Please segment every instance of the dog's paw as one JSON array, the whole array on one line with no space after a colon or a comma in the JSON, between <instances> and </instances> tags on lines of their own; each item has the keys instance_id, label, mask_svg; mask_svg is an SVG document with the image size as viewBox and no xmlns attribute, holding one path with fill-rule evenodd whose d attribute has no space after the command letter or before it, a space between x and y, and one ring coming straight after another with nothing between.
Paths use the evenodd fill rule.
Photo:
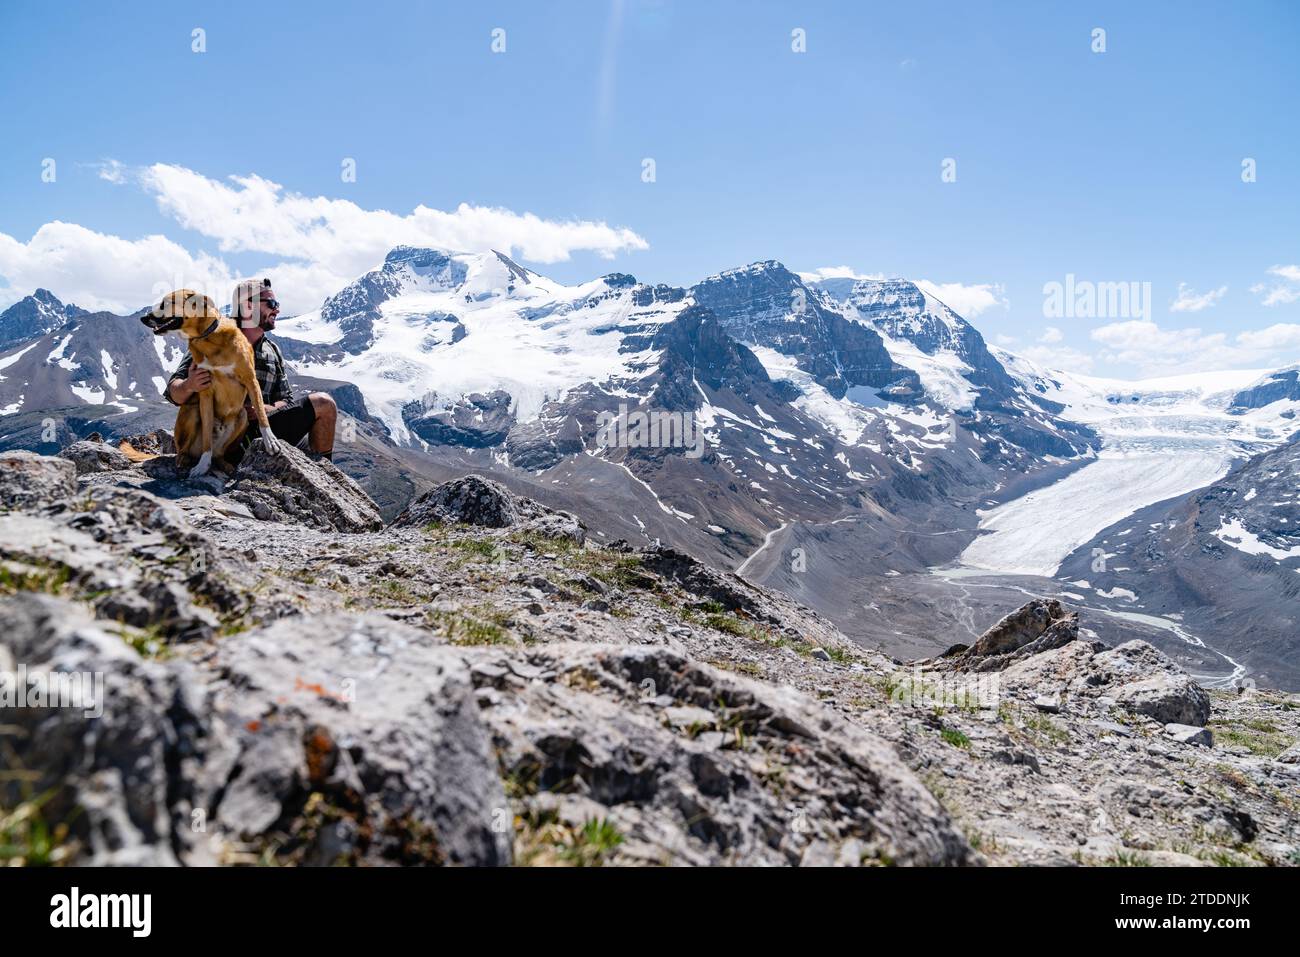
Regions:
<instances>
[{"instance_id":1,"label":"dog's paw","mask_svg":"<svg viewBox=\"0 0 1300 957\"><path fill-rule=\"evenodd\" d=\"M201 456L198 462L190 471L188 477L194 479L207 474L209 472L212 460L212 456L211 452L204 452Z\"/></svg>"},{"instance_id":2,"label":"dog's paw","mask_svg":"<svg viewBox=\"0 0 1300 957\"><path fill-rule=\"evenodd\" d=\"M281 443L275 436L264 433L261 437L265 450L270 454L279 456L282 452Z\"/></svg>"}]
</instances>

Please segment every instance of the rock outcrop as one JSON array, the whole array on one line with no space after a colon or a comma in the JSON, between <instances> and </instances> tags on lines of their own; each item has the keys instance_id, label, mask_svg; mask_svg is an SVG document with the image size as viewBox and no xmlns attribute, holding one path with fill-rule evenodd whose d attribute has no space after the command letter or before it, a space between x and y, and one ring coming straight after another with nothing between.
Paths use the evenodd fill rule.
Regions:
<instances>
[{"instance_id":1,"label":"rock outcrop","mask_svg":"<svg viewBox=\"0 0 1300 957\"><path fill-rule=\"evenodd\" d=\"M311 460L301 450L281 442L276 453L268 453L261 441L256 440L242 459L233 483L227 494L244 505L259 519L295 523L342 532L374 531L384 524L374 503L354 481L326 459Z\"/></svg>"},{"instance_id":2,"label":"rock outcrop","mask_svg":"<svg viewBox=\"0 0 1300 957\"><path fill-rule=\"evenodd\" d=\"M69 460L44 456L25 451L0 452L0 506L6 510L35 509L72 496L76 489L76 466Z\"/></svg>"},{"instance_id":3,"label":"rock outcrop","mask_svg":"<svg viewBox=\"0 0 1300 957\"><path fill-rule=\"evenodd\" d=\"M0 746L23 773L0 780L0 809L55 836L53 847L21 829L6 838L6 855L95 864L839 864L1300 863L1300 819L1291 796L1300 784L1300 710L1279 694L1206 692L1161 653L1139 641L1112 648L1079 637L1078 616L1054 601L1034 600L997 623L972 645L912 666L854 646L828 621L794 601L670 549L585 542L580 523L473 475L422 495L392 527L380 528L350 485L296 451L275 461L256 448L235 482L186 482L167 459L78 475L73 461L18 454L0 459L0 673L103 675L104 687L88 704L7 709ZM302 518L310 501L324 521Z\"/></svg>"},{"instance_id":4,"label":"rock outcrop","mask_svg":"<svg viewBox=\"0 0 1300 957\"><path fill-rule=\"evenodd\" d=\"M0 604L0 623L10 655L39 671L106 675L98 715L85 708L24 708L17 711L14 757L20 768L36 773L35 790L57 795L44 810L73 824L71 835L87 864L233 863L274 850L279 859L300 863L507 864L510 860L509 830L492 824L506 814L506 803L465 663L451 649L436 646L429 635L384 619L349 616L312 620L290 619L219 645L211 670L142 659L123 639L66 600L25 594ZM18 787L11 781L5 804L17 803Z\"/></svg>"},{"instance_id":5,"label":"rock outcrop","mask_svg":"<svg viewBox=\"0 0 1300 957\"><path fill-rule=\"evenodd\" d=\"M1004 670L1016 662L1076 640L1078 636L1078 614L1066 611L1058 600L1035 599L1002 619L988 630L972 646L956 645L933 663L953 670L981 672Z\"/></svg>"},{"instance_id":6,"label":"rock outcrop","mask_svg":"<svg viewBox=\"0 0 1300 957\"><path fill-rule=\"evenodd\" d=\"M585 528L577 517L569 513L551 509L531 499L517 496L500 483L474 474L439 485L417 497L393 522L394 527L422 527L430 524L449 522L495 529L512 528L520 531L567 539L580 544L585 540Z\"/></svg>"}]
</instances>

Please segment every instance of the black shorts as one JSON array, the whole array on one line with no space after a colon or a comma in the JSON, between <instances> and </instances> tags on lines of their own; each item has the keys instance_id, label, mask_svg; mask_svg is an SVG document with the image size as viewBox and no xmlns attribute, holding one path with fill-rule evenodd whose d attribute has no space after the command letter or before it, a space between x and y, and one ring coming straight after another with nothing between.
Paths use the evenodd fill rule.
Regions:
<instances>
[{"instance_id":1,"label":"black shorts","mask_svg":"<svg viewBox=\"0 0 1300 957\"><path fill-rule=\"evenodd\" d=\"M316 421L316 412L308 394L292 401L287 406L269 413L268 418L272 433L281 440L296 446L301 446ZM233 464L237 463L251 444L260 434L260 430L256 422L251 422L242 439L230 452L226 457Z\"/></svg>"}]
</instances>

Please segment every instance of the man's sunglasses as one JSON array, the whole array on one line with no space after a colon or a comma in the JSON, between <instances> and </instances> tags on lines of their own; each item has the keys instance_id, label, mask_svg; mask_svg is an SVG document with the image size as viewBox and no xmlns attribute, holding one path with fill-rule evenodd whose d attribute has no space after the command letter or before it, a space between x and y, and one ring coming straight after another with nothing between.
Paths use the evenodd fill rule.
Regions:
<instances>
[{"instance_id":1,"label":"man's sunglasses","mask_svg":"<svg viewBox=\"0 0 1300 957\"><path fill-rule=\"evenodd\" d=\"M274 311L279 309L280 305L276 299L261 299L260 302Z\"/></svg>"}]
</instances>

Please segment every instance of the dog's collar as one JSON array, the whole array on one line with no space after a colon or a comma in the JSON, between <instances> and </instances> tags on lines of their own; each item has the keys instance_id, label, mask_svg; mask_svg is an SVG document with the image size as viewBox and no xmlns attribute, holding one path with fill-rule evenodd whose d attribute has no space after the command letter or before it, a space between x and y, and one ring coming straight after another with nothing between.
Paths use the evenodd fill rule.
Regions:
<instances>
[{"instance_id":1,"label":"dog's collar","mask_svg":"<svg viewBox=\"0 0 1300 957\"><path fill-rule=\"evenodd\" d=\"M220 321L220 317L214 319L204 332L198 336L194 337L194 340L201 340L211 335L218 328Z\"/></svg>"}]
</instances>

